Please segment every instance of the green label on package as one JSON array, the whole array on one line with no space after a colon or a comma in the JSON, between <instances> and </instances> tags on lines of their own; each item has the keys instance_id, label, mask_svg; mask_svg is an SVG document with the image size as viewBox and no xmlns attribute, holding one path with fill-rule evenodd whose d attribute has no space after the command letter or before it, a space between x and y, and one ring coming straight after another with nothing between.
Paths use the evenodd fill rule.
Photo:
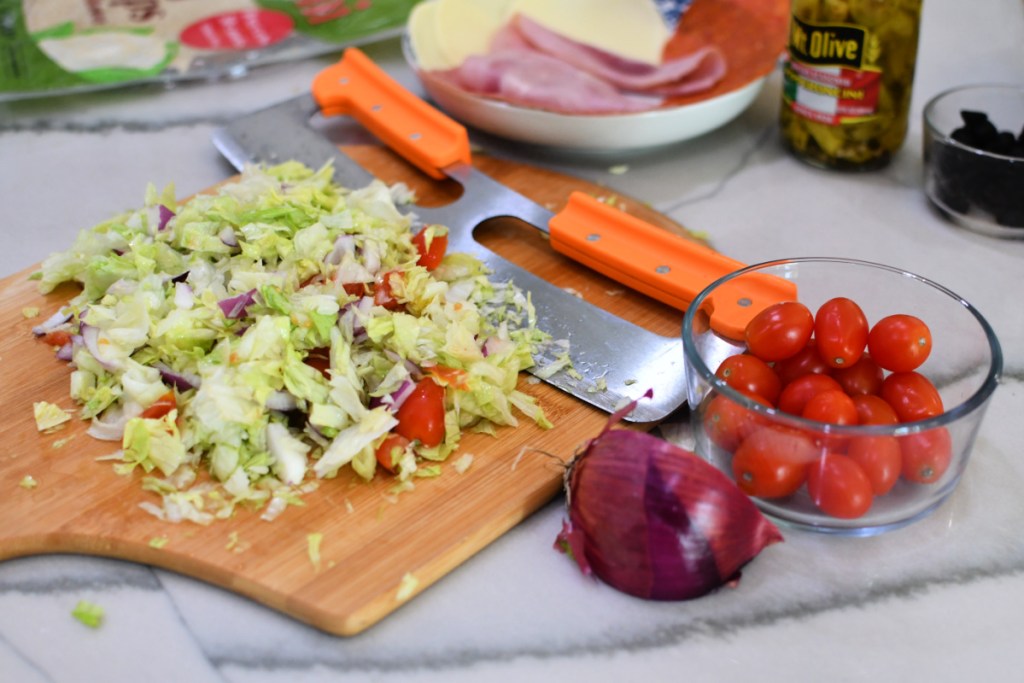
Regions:
<instances>
[{"instance_id":1,"label":"green label on package","mask_svg":"<svg viewBox=\"0 0 1024 683\"><path fill-rule=\"evenodd\" d=\"M329 53L345 45L399 33L416 0L0 0L0 100L69 93L135 83L243 76L250 66Z\"/></svg>"}]
</instances>

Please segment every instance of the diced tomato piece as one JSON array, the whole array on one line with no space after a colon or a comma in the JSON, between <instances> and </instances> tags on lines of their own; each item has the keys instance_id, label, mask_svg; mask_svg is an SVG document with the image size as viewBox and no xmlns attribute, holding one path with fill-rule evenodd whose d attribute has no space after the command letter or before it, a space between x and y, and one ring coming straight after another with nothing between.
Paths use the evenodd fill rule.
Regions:
<instances>
[{"instance_id":1,"label":"diced tomato piece","mask_svg":"<svg viewBox=\"0 0 1024 683\"><path fill-rule=\"evenodd\" d=\"M403 306L396 298L393 292L394 282L394 278L402 278L401 271L389 271L377 277L374 289L374 304L379 305L389 310L395 310L399 309Z\"/></svg>"},{"instance_id":2,"label":"diced tomato piece","mask_svg":"<svg viewBox=\"0 0 1024 683\"><path fill-rule=\"evenodd\" d=\"M446 252L448 243L447 230L441 226L427 226L412 237L412 241L419 254L418 265L422 266L428 270L434 270L441 262Z\"/></svg>"},{"instance_id":3,"label":"diced tomato piece","mask_svg":"<svg viewBox=\"0 0 1024 683\"><path fill-rule=\"evenodd\" d=\"M426 447L438 446L445 437L445 389L431 378L424 378L418 382L415 388L396 413L398 424L394 431L410 440L417 440Z\"/></svg>"},{"instance_id":4,"label":"diced tomato piece","mask_svg":"<svg viewBox=\"0 0 1024 683\"><path fill-rule=\"evenodd\" d=\"M139 417L149 419L158 419L163 417L177 408L176 398L173 390L169 390L158 398L155 402L143 410Z\"/></svg>"},{"instance_id":5,"label":"diced tomato piece","mask_svg":"<svg viewBox=\"0 0 1024 683\"><path fill-rule=\"evenodd\" d=\"M410 444L410 440L399 434L390 433L377 448L375 452L375 456L379 464L389 472L394 473L397 464L397 460Z\"/></svg>"}]
</instances>

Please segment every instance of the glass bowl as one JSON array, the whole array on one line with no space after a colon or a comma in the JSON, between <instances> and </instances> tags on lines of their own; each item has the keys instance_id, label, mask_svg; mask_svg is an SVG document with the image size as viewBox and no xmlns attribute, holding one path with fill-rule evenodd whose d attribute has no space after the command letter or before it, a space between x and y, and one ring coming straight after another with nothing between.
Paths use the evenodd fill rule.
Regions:
<instances>
[{"instance_id":1,"label":"glass bowl","mask_svg":"<svg viewBox=\"0 0 1024 683\"><path fill-rule=\"evenodd\" d=\"M1008 238L1024 238L1024 135L1024 87L1009 85L978 85L957 88L941 93L928 102L923 112L924 136L925 191L931 202L958 225L987 235ZM980 120L968 125L971 118ZM987 117L987 125L979 115Z\"/></svg>"},{"instance_id":2,"label":"glass bowl","mask_svg":"<svg viewBox=\"0 0 1024 683\"><path fill-rule=\"evenodd\" d=\"M799 453L802 478L794 493L752 498L763 512L784 525L836 534L871 535L904 526L929 514L953 492L966 468L974 440L1002 370L1002 350L990 325L974 307L941 285L903 270L873 263L837 258L799 258L754 265L717 280L696 297L685 315L682 334L696 452L732 478L734 454L744 447L746 457L760 443L765 463ZM709 301L726 286L741 285L743 277L780 276L796 285L798 300L814 312L829 299L845 296L859 304L871 326L885 316L902 313L917 316L930 327L933 343L929 357L916 371L929 379L940 393L945 413L919 421L888 425L834 425L807 419L765 405L730 387L714 373L725 358L746 351L745 341L725 337L711 328ZM836 470L824 467L826 453L832 466L836 454L850 455L855 442L862 454L898 447L897 467L919 456L936 463L931 483L914 483L901 474L888 493L871 496L867 512L853 518L825 513L813 500L806 482L816 466L817 491L825 491L826 481ZM841 493L845 475L835 475L827 485ZM773 431L754 438L761 430Z\"/></svg>"}]
</instances>

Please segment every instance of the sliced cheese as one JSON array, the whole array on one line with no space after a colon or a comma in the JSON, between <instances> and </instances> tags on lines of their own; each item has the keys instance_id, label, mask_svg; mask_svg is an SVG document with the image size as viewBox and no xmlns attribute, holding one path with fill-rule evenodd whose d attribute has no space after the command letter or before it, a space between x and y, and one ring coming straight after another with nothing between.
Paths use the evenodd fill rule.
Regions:
<instances>
[{"instance_id":1,"label":"sliced cheese","mask_svg":"<svg viewBox=\"0 0 1024 683\"><path fill-rule=\"evenodd\" d=\"M421 2L414 6L410 14L407 27L409 39L419 67L425 70L445 70L453 67L445 61L439 47L439 35L437 29L436 17L438 2Z\"/></svg>"},{"instance_id":2,"label":"sliced cheese","mask_svg":"<svg viewBox=\"0 0 1024 683\"><path fill-rule=\"evenodd\" d=\"M494 36L516 13L520 13L567 37L626 58L652 64L660 64L663 49L671 35L653 0L427 0L414 6L408 21L409 37L420 67L426 70L444 70L458 67L468 56L487 53Z\"/></svg>"},{"instance_id":3,"label":"sliced cheese","mask_svg":"<svg viewBox=\"0 0 1024 683\"><path fill-rule=\"evenodd\" d=\"M624 57L652 64L661 63L663 48L671 35L653 0L512 0L511 13L519 12L562 35Z\"/></svg>"},{"instance_id":4,"label":"sliced cheese","mask_svg":"<svg viewBox=\"0 0 1024 683\"><path fill-rule=\"evenodd\" d=\"M487 53L494 35L506 22L510 16L509 11L512 5L512 0L436 0L437 7L435 15L439 40L438 48L445 60L454 67L459 65L469 56Z\"/></svg>"}]
</instances>

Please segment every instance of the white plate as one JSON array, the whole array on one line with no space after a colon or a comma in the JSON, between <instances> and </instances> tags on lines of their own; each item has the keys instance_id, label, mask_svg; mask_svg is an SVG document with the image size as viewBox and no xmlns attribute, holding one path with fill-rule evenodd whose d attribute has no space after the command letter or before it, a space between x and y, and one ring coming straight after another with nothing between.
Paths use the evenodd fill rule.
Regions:
<instances>
[{"instance_id":1,"label":"white plate","mask_svg":"<svg viewBox=\"0 0 1024 683\"><path fill-rule=\"evenodd\" d=\"M752 103L764 85L765 77L758 78L730 92L695 103L637 113L605 115L569 115L522 107L468 93L419 69L407 33L403 40L404 57L418 75L428 95L440 108L459 121L503 138L540 145L590 152L612 152L635 151L690 139L707 133L724 125L738 116Z\"/></svg>"}]
</instances>

